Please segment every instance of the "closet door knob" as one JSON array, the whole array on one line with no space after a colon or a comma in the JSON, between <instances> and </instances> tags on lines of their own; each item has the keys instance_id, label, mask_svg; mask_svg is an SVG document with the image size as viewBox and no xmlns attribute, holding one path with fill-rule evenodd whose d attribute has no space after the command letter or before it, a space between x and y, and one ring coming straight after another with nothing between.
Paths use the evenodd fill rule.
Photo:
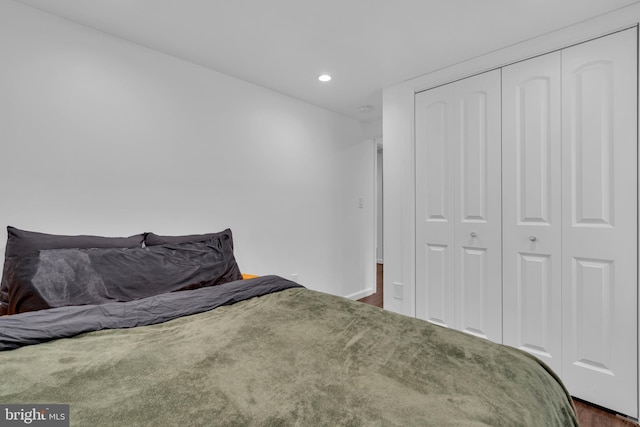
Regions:
<instances>
[{"instance_id":1,"label":"closet door knob","mask_svg":"<svg viewBox=\"0 0 640 427\"><path fill-rule=\"evenodd\" d=\"M538 239L534 236L530 236L529 240L532 242L534 242Z\"/></svg>"},{"instance_id":2,"label":"closet door knob","mask_svg":"<svg viewBox=\"0 0 640 427\"><path fill-rule=\"evenodd\" d=\"M477 233L476 232L472 232L471 231L470 236L473 238L477 237Z\"/></svg>"}]
</instances>

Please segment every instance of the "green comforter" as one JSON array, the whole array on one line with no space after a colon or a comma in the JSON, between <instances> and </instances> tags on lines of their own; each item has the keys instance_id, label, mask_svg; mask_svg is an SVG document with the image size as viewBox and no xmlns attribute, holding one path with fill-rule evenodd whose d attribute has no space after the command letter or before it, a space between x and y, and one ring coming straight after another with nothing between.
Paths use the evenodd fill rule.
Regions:
<instances>
[{"instance_id":1,"label":"green comforter","mask_svg":"<svg viewBox=\"0 0 640 427\"><path fill-rule=\"evenodd\" d=\"M0 403L69 403L71 425L96 426L494 426L577 426L570 397L550 370L524 352L367 305L298 287L258 297L228 306L150 326L94 332L0 353Z\"/></svg>"}]
</instances>

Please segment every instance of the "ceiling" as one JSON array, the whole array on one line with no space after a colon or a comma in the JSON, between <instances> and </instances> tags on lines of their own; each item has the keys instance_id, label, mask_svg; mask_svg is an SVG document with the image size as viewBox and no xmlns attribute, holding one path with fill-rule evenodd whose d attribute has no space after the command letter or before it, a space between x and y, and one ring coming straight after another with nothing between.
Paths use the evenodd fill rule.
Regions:
<instances>
[{"instance_id":1,"label":"ceiling","mask_svg":"<svg viewBox=\"0 0 640 427\"><path fill-rule=\"evenodd\" d=\"M397 83L637 2L636 0L288 0L16 0L75 22L299 99L366 122L381 119L382 89ZM334 79L328 83L320 83L317 76L328 72ZM359 111L366 105L374 106L371 112Z\"/></svg>"}]
</instances>

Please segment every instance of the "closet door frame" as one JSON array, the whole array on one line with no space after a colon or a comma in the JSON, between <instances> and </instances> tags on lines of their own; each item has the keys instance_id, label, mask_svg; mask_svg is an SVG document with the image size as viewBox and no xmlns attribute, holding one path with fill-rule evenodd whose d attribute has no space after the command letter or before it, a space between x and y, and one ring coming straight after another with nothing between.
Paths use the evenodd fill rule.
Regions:
<instances>
[{"instance_id":1,"label":"closet door frame","mask_svg":"<svg viewBox=\"0 0 640 427\"><path fill-rule=\"evenodd\" d=\"M415 247L415 176L414 105L416 93L493 69L567 47L628 28L637 27L640 20L640 3L636 3L603 15L496 50L388 87L383 90L383 133L385 144L385 189L384 212L385 265L384 274L385 309L410 316L415 316ZM640 315L638 325L640 330Z\"/></svg>"},{"instance_id":2,"label":"closet door frame","mask_svg":"<svg viewBox=\"0 0 640 427\"><path fill-rule=\"evenodd\" d=\"M386 181L387 193L397 192L398 196L385 205L387 239L390 248L397 248L396 252L385 260L385 289L390 298L385 301L385 309L409 315L415 315L415 198L414 115L414 97L416 93L492 69L499 68L520 61L565 48L630 28L637 28L640 21L640 4L635 4L603 16L530 40L388 88L384 92L384 103L385 113L383 127L386 141L393 141L387 148L388 157L386 167L391 178ZM636 309L640 308L640 294L636 303ZM640 316L636 316L638 327L640 331ZM635 350L640 356L640 343ZM640 229L640 214L636 223ZM640 357L638 357L638 371L640 371ZM411 165L411 170L407 171L406 164ZM640 163L640 152L636 161ZM636 264L640 266L640 255ZM640 125L640 117L635 117ZM640 177L637 182L640 188Z\"/></svg>"}]
</instances>

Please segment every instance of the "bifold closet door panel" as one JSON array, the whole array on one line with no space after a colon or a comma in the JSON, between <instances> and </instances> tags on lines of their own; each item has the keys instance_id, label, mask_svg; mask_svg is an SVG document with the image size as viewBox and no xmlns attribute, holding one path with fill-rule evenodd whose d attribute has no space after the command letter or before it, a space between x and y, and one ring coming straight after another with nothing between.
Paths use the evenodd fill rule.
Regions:
<instances>
[{"instance_id":1,"label":"bifold closet door panel","mask_svg":"<svg viewBox=\"0 0 640 427\"><path fill-rule=\"evenodd\" d=\"M502 141L503 277L503 343L529 352L541 359L559 374L561 369L561 184L561 52L555 52L503 68L502 73Z\"/></svg>"},{"instance_id":2,"label":"bifold closet door panel","mask_svg":"<svg viewBox=\"0 0 640 427\"><path fill-rule=\"evenodd\" d=\"M421 318L498 342L502 342L501 224L501 188L500 70L495 70L420 93L415 96L416 189L416 316Z\"/></svg>"},{"instance_id":3,"label":"bifold closet door panel","mask_svg":"<svg viewBox=\"0 0 640 427\"><path fill-rule=\"evenodd\" d=\"M455 321L456 329L497 342L502 342L502 306L501 193L501 99L500 70L495 70L456 82L454 88L454 184L455 188L454 217L454 279Z\"/></svg>"},{"instance_id":4,"label":"bifold closet door panel","mask_svg":"<svg viewBox=\"0 0 640 427\"><path fill-rule=\"evenodd\" d=\"M637 116L637 33L635 28L565 49L562 53L563 224L562 229L563 294L563 358L562 377L570 391L578 397L633 417L638 415L637 279Z\"/></svg>"},{"instance_id":5,"label":"bifold closet door panel","mask_svg":"<svg viewBox=\"0 0 640 427\"><path fill-rule=\"evenodd\" d=\"M453 245L454 231L454 185L453 174L454 170L453 115L453 85L449 84L415 95L416 213L416 317L447 327L453 327L454 319L454 249Z\"/></svg>"}]
</instances>

